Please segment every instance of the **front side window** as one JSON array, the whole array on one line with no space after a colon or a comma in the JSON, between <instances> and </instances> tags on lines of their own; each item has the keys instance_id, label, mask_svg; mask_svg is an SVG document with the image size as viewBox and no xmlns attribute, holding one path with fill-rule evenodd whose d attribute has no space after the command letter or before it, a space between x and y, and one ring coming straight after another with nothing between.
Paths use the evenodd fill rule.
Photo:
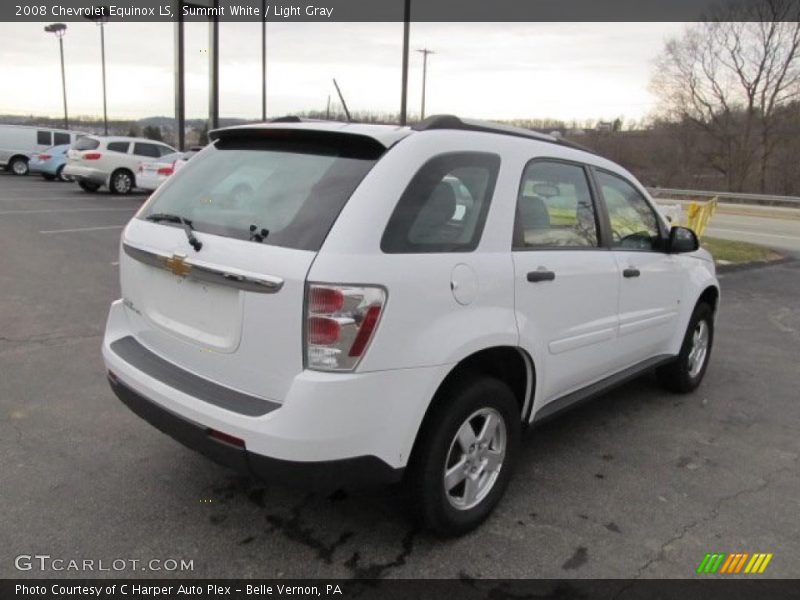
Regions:
<instances>
[{"instance_id":1,"label":"front side window","mask_svg":"<svg viewBox=\"0 0 800 600\"><path fill-rule=\"evenodd\" d=\"M597 180L603 195L609 215L613 247L634 250L656 250L660 241L660 232L655 212L640 192L631 184L622 178L603 171L597 171Z\"/></svg>"},{"instance_id":2,"label":"front side window","mask_svg":"<svg viewBox=\"0 0 800 600\"><path fill-rule=\"evenodd\" d=\"M524 171L517 203L514 233L514 249L546 248L550 247L567 248L598 247L598 233L597 222L586 172L582 166L554 161L537 160L529 163Z\"/></svg>"},{"instance_id":3,"label":"front side window","mask_svg":"<svg viewBox=\"0 0 800 600\"><path fill-rule=\"evenodd\" d=\"M52 140L52 133L49 131L37 131L37 144L40 145L49 146L53 145Z\"/></svg>"},{"instance_id":4,"label":"front side window","mask_svg":"<svg viewBox=\"0 0 800 600\"><path fill-rule=\"evenodd\" d=\"M457 252L474 250L478 245L495 185L500 164L500 158L494 154L470 152L439 155L429 160L414 176L398 202L390 218L381 240L381 249L387 253Z\"/></svg>"},{"instance_id":5,"label":"front side window","mask_svg":"<svg viewBox=\"0 0 800 600\"><path fill-rule=\"evenodd\" d=\"M154 213L168 213L189 219L197 231L245 240L252 240L252 231L267 232L261 243L289 248L317 251L350 196L384 151L376 142L362 139L358 136L294 132L290 135L281 131L271 132L266 130L257 139L219 139L214 148L194 157L175 177L170 177L138 215L143 219Z\"/></svg>"},{"instance_id":6,"label":"front side window","mask_svg":"<svg viewBox=\"0 0 800 600\"><path fill-rule=\"evenodd\" d=\"M111 151L123 153L127 153L129 148L129 142L110 142L107 146L107 150Z\"/></svg>"}]
</instances>

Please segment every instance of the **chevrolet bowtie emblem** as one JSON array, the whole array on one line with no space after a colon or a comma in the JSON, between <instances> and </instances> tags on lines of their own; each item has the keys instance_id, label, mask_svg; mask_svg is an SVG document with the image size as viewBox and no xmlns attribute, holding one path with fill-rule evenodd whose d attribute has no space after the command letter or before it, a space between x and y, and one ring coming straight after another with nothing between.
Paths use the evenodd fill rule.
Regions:
<instances>
[{"instance_id":1,"label":"chevrolet bowtie emblem","mask_svg":"<svg viewBox=\"0 0 800 600\"><path fill-rule=\"evenodd\" d=\"M164 261L166 268L174 274L180 276L185 276L192 270L192 266L186 263L184 255L176 253L170 258L165 258Z\"/></svg>"}]
</instances>

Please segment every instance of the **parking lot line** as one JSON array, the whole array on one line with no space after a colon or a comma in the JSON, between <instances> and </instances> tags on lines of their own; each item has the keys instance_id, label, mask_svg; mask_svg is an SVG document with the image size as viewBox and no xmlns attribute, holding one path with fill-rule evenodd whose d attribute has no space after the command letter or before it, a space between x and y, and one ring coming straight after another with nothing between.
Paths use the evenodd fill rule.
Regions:
<instances>
[{"instance_id":1,"label":"parking lot line","mask_svg":"<svg viewBox=\"0 0 800 600\"><path fill-rule=\"evenodd\" d=\"M32 214L72 212L90 212L94 211L99 212L124 211L135 212L138 208L124 208L116 207L112 208L106 207L93 208L88 207L84 208L45 209L11 210L0 211L0 216L7 215L28 214Z\"/></svg>"},{"instance_id":2,"label":"parking lot line","mask_svg":"<svg viewBox=\"0 0 800 600\"><path fill-rule=\"evenodd\" d=\"M49 230L39 231L40 234L67 233L78 232L97 231L102 230L121 229L125 227L125 225L116 225L114 226L88 227L82 228L67 229L53 230Z\"/></svg>"}]
</instances>

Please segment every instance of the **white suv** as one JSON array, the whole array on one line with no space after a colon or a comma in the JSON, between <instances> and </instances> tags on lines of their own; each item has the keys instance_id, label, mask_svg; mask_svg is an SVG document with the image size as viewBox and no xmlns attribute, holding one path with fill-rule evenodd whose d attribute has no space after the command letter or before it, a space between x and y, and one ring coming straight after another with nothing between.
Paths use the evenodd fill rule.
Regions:
<instances>
[{"instance_id":1,"label":"white suv","mask_svg":"<svg viewBox=\"0 0 800 600\"><path fill-rule=\"evenodd\" d=\"M160 187L123 231L120 254L122 298L112 304L102 349L112 389L134 412L179 441L221 463L263 478L320 488L406 480L423 523L439 533L460 534L478 525L497 504L511 477L522 428L653 368L668 389L688 393L701 382L710 356L719 289L712 260L689 229L667 226L640 183L616 164L551 137L524 130L436 116L413 128L355 124L302 122L298 119L218 130L211 133L212 143Z\"/></svg>"},{"instance_id":2,"label":"white suv","mask_svg":"<svg viewBox=\"0 0 800 600\"><path fill-rule=\"evenodd\" d=\"M94 192L106 185L113 194L129 194L135 187L135 174L140 164L157 161L163 156L175 153L174 149L164 143L142 138L118 137L105 137L88 135L77 140L67 153L67 162L62 174L72 177L84 191Z\"/></svg>"}]
</instances>

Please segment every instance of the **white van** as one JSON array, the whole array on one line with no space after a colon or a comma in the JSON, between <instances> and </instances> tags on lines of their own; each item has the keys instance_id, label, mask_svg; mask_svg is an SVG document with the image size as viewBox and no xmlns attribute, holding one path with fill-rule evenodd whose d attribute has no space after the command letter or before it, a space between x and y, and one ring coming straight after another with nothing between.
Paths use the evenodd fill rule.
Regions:
<instances>
[{"instance_id":1,"label":"white van","mask_svg":"<svg viewBox=\"0 0 800 600\"><path fill-rule=\"evenodd\" d=\"M77 132L58 129L14 125L0 124L0 168L4 168L16 175L26 175L28 171L28 161L31 154L40 152L53 146L68 144L72 144L76 139L84 134Z\"/></svg>"}]
</instances>

